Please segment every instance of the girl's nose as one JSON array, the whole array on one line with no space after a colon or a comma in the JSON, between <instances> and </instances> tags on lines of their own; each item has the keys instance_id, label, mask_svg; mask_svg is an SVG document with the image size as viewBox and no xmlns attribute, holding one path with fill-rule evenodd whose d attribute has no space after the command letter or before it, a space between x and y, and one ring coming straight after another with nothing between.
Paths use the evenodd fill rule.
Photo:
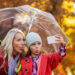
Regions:
<instances>
[{"instance_id":1,"label":"girl's nose","mask_svg":"<svg viewBox=\"0 0 75 75\"><path fill-rule=\"evenodd\" d=\"M37 48L40 46L36 45L36 49Z\"/></svg>"}]
</instances>

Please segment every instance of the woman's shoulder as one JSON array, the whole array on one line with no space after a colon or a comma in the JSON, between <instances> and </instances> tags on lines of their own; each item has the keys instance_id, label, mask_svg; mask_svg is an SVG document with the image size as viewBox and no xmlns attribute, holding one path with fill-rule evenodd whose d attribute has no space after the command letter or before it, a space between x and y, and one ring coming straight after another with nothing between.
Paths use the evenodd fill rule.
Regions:
<instances>
[{"instance_id":1,"label":"woman's shoulder","mask_svg":"<svg viewBox=\"0 0 75 75\"><path fill-rule=\"evenodd\" d=\"M3 62L3 56L4 55L0 54L0 67Z\"/></svg>"},{"instance_id":2,"label":"woman's shoulder","mask_svg":"<svg viewBox=\"0 0 75 75\"><path fill-rule=\"evenodd\" d=\"M0 46L0 59L3 59L3 54L4 54L3 50L4 48Z\"/></svg>"},{"instance_id":3,"label":"woman's shoulder","mask_svg":"<svg viewBox=\"0 0 75 75\"><path fill-rule=\"evenodd\" d=\"M3 59L3 54L0 54L0 60Z\"/></svg>"},{"instance_id":4,"label":"woman's shoulder","mask_svg":"<svg viewBox=\"0 0 75 75\"><path fill-rule=\"evenodd\" d=\"M0 53L0 67L3 62L3 57L4 53ZM6 66L8 63L8 56L6 56L5 63Z\"/></svg>"}]
</instances>

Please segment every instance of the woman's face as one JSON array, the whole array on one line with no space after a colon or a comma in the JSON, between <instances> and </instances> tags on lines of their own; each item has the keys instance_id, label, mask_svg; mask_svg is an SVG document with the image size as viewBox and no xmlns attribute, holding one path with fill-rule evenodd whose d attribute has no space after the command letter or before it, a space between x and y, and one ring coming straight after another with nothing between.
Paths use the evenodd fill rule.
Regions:
<instances>
[{"instance_id":1,"label":"woman's face","mask_svg":"<svg viewBox=\"0 0 75 75\"><path fill-rule=\"evenodd\" d=\"M39 54L40 54L42 46L43 45L39 42L37 42L33 43L30 47L31 53L31 55L34 57Z\"/></svg>"},{"instance_id":2,"label":"woman's face","mask_svg":"<svg viewBox=\"0 0 75 75\"><path fill-rule=\"evenodd\" d=\"M25 43L24 35L21 33L17 33L14 38L13 41L13 55L21 54L23 52L24 48L24 41Z\"/></svg>"}]
</instances>

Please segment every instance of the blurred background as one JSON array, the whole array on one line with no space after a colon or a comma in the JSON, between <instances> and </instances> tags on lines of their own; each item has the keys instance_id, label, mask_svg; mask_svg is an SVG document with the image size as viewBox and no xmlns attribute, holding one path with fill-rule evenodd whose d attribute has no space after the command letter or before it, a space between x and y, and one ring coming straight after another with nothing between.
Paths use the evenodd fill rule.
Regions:
<instances>
[{"instance_id":1,"label":"blurred background","mask_svg":"<svg viewBox=\"0 0 75 75\"><path fill-rule=\"evenodd\" d=\"M0 9L10 7L12 8L13 7L24 5L29 5L31 6L47 12L52 13L57 21L61 27L62 29L68 37L70 41L70 42L67 47L67 55L65 59L63 60L61 64L59 64L59 66L53 71L53 75L75 75L75 0L0 0ZM1 44L1 39L0 42ZM1 27L0 29L1 31Z\"/></svg>"}]
</instances>

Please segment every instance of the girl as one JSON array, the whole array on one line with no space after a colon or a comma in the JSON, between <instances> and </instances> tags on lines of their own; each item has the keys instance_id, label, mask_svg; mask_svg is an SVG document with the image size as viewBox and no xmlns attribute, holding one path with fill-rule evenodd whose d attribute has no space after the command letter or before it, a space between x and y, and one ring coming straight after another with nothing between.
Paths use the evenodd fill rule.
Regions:
<instances>
[{"instance_id":1,"label":"girl","mask_svg":"<svg viewBox=\"0 0 75 75\"><path fill-rule=\"evenodd\" d=\"M16 75L15 71L15 67L17 63L18 60L22 54L22 53L24 50L24 33L20 30L16 28L12 28L14 29L9 30L6 36L2 42L1 44L0 55L0 75Z\"/></svg>"},{"instance_id":2,"label":"girl","mask_svg":"<svg viewBox=\"0 0 75 75\"><path fill-rule=\"evenodd\" d=\"M30 32L26 37L26 43L28 48L28 52L27 57L26 57L21 60L21 64L22 66L20 72L19 71L18 75L51 75L52 70L55 69L58 64L66 54L66 49L64 45L63 47L64 43L63 40L61 36L58 36L59 40L62 45L60 47L58 52L54 53L45 54L41 54L42 50L42 40L40 36L36 33L32 32Z\"/></svg>"}]
</instances>

